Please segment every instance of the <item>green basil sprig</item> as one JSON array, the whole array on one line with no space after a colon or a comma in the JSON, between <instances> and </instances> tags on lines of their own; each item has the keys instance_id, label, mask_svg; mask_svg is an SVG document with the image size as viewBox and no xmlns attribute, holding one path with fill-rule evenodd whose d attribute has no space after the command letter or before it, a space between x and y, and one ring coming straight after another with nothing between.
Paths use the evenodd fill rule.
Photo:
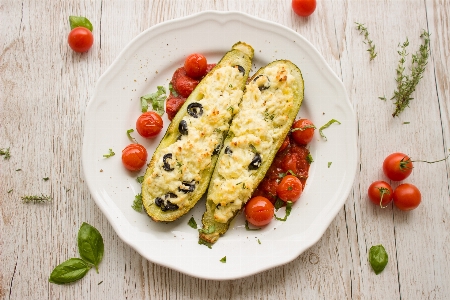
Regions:
<instances>
[{"instance_id":1,"label":"green basil sprig","mask_svg":"<svg viewBox=\"0 0 450 300\"><path fill-rule=\"evenodd\" d=\"M74 282L84 277L89 270L95 265L98 274L98 267L103 257L104 247L103 238L97 229L90 225L84 222L80 228L78 234L78 247L81 258L71 258L55 267L49 278L49 282L57 284L64 284Z\"/></svg>"},{"instance_id":2,"label":"green basil sprig","mask_svg":"<svg viewBox=\"0 0 450 300\"><path fill-rule=\"evenodd\" d=\"M98 266L102 259L104 251L104 245L102 237L98 230L92 226L84 222L80 228L78 235L78 246L80 255L82 259L91 264L95 266L98 274Z\"/></svg>"},{"instance_id":3,"label":"green basil sprig","mask_svg":"<svg viewBox=\"0 0 450 300\"><path fill-rule=\"evenodd\" d=\"M91 23L87 18L80 16L69 16L69 21L71 29L73 29L77 27L84 27L88 29L92 32L93 31L93 27Z\"/></svg>"}]
</instances>

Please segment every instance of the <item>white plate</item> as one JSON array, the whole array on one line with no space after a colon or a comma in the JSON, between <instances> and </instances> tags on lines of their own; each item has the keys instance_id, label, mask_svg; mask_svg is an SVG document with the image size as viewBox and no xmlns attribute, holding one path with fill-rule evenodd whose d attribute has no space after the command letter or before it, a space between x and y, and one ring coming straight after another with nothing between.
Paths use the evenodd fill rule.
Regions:
<instances>
[{"instance_id":1,"label":"white plate","mask_svg":"<svg viewBox=\"0 0 450 300\"><path fill-rule=\"evenodd\" d=\"M290 262L319 240L324 232L342 207L352 187L357 165L356 118L342 83L313 46L296 32L278 24L253 17L242 13L209 11L159 24L138 35L123 51L98 81L94 94L86 110L82 157L85 179L95 201L121 239L132 247L148 260L196 277L215 280L234 279L250 275ZM173 223L155 223L144 213L140 214L131 208L135 195L140 193L140 186L136 179L144 170L137 174L126 171L121 162L121 150L130 143L125 132L133 127L140 113L140 96L155 91L158 85L167 86L175 69L183 65L184 59L188 54L196 52L204 54L210 62L216 62L238 41L244 41L255 48L254 70L276 59L288 59L301 68L305 83L305 99L298 115L312 120L319 127L334 118L343 124L334 124L324 131L329 141L320 138L318 131L309 147L314 160L310 169L310 176L300 200L294 206L290 217L284 222L274 220L261 231L245 231L243 214L238 215L227 233L210 249L198 243L198 232L186 224L193 215L199 226L204 208L204 199L189 213ZM134 131L134 137L147 148L151 156L169 123L165 114L163 131L155 140L145 140ZM110 147L117 154L109 158L103 158ZM277 216L284 216L284 209L280 209ZM219 262L226 255L226 263Z\"/></svg>"}]
</instances>

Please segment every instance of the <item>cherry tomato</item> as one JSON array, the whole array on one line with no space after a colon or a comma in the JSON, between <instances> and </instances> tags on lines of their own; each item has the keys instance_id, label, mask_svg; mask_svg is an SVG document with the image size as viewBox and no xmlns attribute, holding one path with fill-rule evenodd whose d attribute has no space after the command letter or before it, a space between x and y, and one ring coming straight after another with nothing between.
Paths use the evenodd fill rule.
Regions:
<instances>
[{"instance_id":1,"label":"cherry tomato","mask_svg":"<svg viewBox=\"0 0 450 300\"><path fill-rule=\"evenodd\" d=\"M187 75L193 78L199 78L205 75L206 74L207 66L207 61L206 59L203 55L196 53L188 56L185 61L184 65Z\"/></svg>"},{"instance_id":2,"label":"cherry tomato","mask_svg":"<svg viewBox=\"0 0 450 300\"><path fill-rule=\"evenodd\" d=\"M269 224L272 219L274 215L274 207L272 203L266 198L261 196L258 196L253 198L248 201L245 207L245 215L248 222L256 226L263 226Z\"/></svg>"},{"instance_id":3,"label":"cherry tomato","mask_svg":"<svg viewBox=\"0 0 450 300\"><path fill-rule=\"evenodd\" d=\"M142 137L147 138L154 137L160 133L163 127L163 121L159 115L155 112L153 111L149 111L151 112L146 112L142 114L141 115L137 120L136 123L136 128L138 132Z\"/></svg>"},{"instance_id":4,"label":"cherry tomato","mask_svg":"<svg viewBox=\"0 0 450 300\"><path fill-rule=\"evenodd\" d=\"M368 190L368 194L369 198L374 204L378 205L383 208L387 206L392 200L393 196L393 190L391 186L387 183L384 181L375 181L369 186Z\"/></svg>"},{"instance_id":5,"label":"cherry tomato","mask_svg":"<svg viewBox=\"0 0 450 300\"><path fill-rule=\"evenodd\" d=\"M275 203L276 199L276 192L278 184L277 179L273 178L264 178L261 182L258 187L253 194L253 196L263 196L270 200L273 204Z\"/></svg>"},{"instance_id":6,"label":"cherry tomato","mask_svg":"<svg viewBox=\"0 0 450 300\"><path fill-rule=\"evenodd\" d=\"M190 95L197 85L198 85L199 81L188 76L184 67L181 67L176 70L173 75L172 80L172 85L176 92L183 97L186 98Z\"/></svg>"},{"instance_id":7,"label":"cherry tomato","mask_svg":"<svg viewBox=\"0 0 450 300\"><path fill-rule=\"evenodd\" d=\"M286 175L281 181L278 186L277 189L277 196L282 200L286 202L289 201L296 202L298 199L302 193L303 186L300 180L296 176L290 175Z\"/></svg>"},{"instance_id":8,"label":"cherry tomato","mask_svg":"<svg viewBox=\"0 0 450 300\"><path fill-rule=\"evenodd\" d=\"M294 123L292 127L292 136L295 142L300 145L305 145L307 144L313 139L315 127L313 123L310 120L306 119L300 119L295 122Z\"/></svg>"},{"instance_id":9,"label":"cherry tomato","mask_svg":"<svg viewBox=\"0 0 450 300\"><path fill-rule=\"evenodd\" d=\"M184 103L185 103L186 99L182 97L176 97L172 95L170 95L168 99L166 101L166 110L165 108L169 120L172 121L172 120L175 116Z\"/></svg>"},{"instance_id":10,"label":"cherry tomato","mask_svg":"<svg viewBox=\"0 0 450 300\"><path fill-rule=\"evenodd\" d=\"M210 72L216 65L217 64L212 63L214 64L207 64L206 73L206 74Z\"/></svg>"},{"instance_id":11,"label":"cherry tomato","mask_svg":"<svg viewBox=\"0 0 450 300\"><path fill-rule=\"evenodd\" d=\"M304 17L306 17L310 15L315 11L316 5L316 0L292 0L292 8L297 15Z\"/></svg>"},{"instance_id":12,"label":"cherry tomato","mask_svg":"<svg viewBox=\"0 0 450 300\"><path fill-rule=\"evenodd\" d=\"M147 157L147 151L144 146L143 146L139 144L130 144L122 150L122 161L125 168L131 171L137 171L141 169L146 163Z\"/></svg>"},{"instance_id":13,"label":"cherry tomato","mask_svg":"<svg viewBox=\"0 0 450 300\"><path fill-rule=\"evenodd\" d=\"M412 210L418 207L421 202L421 193L417 187L411 184L405 183L406 184L401 184L394 190L393 197L394 205L401 210L406 211Z\"/></svg>"},{"instance_id":14,"label":"cherry tomato","mask_svg":"<svg viewBox=\"0 0 450 300\"><path fill-rule=\"evenodd\" d=\"M71 31L68 36L68 43L71 48L76 52L85 52L89 50L93 44L94 38L92 32L88 29L84 27L77 27L72 30Z\"/></svg>"},{"instance_id":15,"label":"cherry tomato","mask_svg":"<svg viewBox=\"0 0 450 300\"><path fill-rule=\"evenodd\" d=\"M292 153L290 153L286 155L281 162L281 167L284 171L285 172L291 171L295 174L297 174L297 170L298 170L297 166L298 162L298 156Z\"/></svg>"},{"instance_id":16,"label":"cherry tomato","mask_svg":"<svg viewBox=\"0 0 450 300\"><path fill-rule=\"evenodd\" d=\"M410 158L406 154L400 153L393 153L386 157L383 163L383 171L386 176L390 179L394 181L400 181L406 179L411 173L413 169L413 165Z\"/></svg>"},{"instance_id":17,"label":"cherry tomato","mask_svg":"<svg viewBox=\"0 0 450 300\"><path fill-rule=\"evenodd\" d=\"M289 136L287 136L282 144L279 149L277 153L279 153L283 151L288 147L290 143L290 139Z\"/></svg>"}]
</instances>

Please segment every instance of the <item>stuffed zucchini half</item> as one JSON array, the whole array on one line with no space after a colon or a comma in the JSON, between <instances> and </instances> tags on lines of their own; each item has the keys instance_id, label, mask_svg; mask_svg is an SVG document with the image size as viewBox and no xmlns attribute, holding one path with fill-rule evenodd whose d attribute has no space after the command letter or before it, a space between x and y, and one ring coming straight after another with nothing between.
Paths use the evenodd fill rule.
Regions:
<instances>
[{"instance_id":1,"label":"stuffed zucchini half","mask_svg":"<svg viewBox=\"0 0 450 300\"><path fill-rule=\"evenodd\" d=\"M213 171L225 136L228 131L232 118L236 112L232 107L237 107L242 99L244 89L249 73L254 52L252 47L239 41L232 48L202 80L194 90L176 115L169 126L159 145L155 151L146 171L142 185L142 196L144 209L154 221L173 221L185 214L194 206L206 191Z\"/></svg>"},{"instance_id":2,"label":"stuffed zucchini half","mask_svg":"<svg viewBox=\"0 0 450 300\"><path fill-rule=\"evenodd\" d=\"M304 85L300 69L291 62L286 60L279 60L271 63L257 71L247 84L243 99L239 106L239 110L233 120L219 156L207 193L206 210L202 218L203 227L200 231L200 239L198 243L209 244L215 243L228 229L230 223L251 196L269 168L277 152L288 133L303 101Z\"/></svg>"}]
</instances>

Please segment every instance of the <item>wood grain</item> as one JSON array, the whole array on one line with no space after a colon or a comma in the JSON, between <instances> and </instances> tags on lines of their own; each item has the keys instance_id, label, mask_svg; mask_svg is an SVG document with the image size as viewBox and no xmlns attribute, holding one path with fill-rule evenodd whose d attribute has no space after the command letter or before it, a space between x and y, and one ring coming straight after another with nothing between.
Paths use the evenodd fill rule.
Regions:
<instances>
[{"instance_id":1,"label":"wood grain","mask_svg":"<svg viewBox=\"0 0 450 300\"><path fill-rule=\"evenodd\" d=\"M403 152L418 160L438 160L450 154L450 93L449 88L450 58L450 3L445 0L386 0L382 1L332 0L318 1L316 11L308 18L299 18L292 12L289 0L213 0L61 1L24 1L0 0L0 148L10 148L10 160L0 160L0 299L401 299L447 299L450 292L450 217L450 161L433 164L416 163L412 175L406 180L418 186L424 199L418 209L405 213L392 206L382 210L367 202L367 188L374 180L387 180L381 169L383 158L394 151ZM300 33L314 45L344 84L358 118L359 169L351 193L344 206L318 243L290 263L247 278L227 281L213 281L194 278L149 262L120 240L94 202L84 181L80 161L85 109L98 79L129 42L142 31L158 23L193 14L205 10L238 11L282 24ZM391 117L394 107L392 101L380 101L379 96L391 97L395 88L395 69L398 62L397 45L409 38L409 52L414 53L419 47L422 28L431 32L431 55L423 78L417 87L410 106L397 118ZM60 286L48 283L48 276L56 265L71 257L77 257L76 234L83 221L94 225L103 235L106 252L99 273L89 272L85 278L75 284ZM71 51L66 42L69 15L84 15L93 22L95 42L89 53L78 54ZM366 260L369 247L383 243L390 256L386 270L377 277ZM362 37L356 29L355 22L365 23L379 54L371 62ZM20 198L24 194L50 194L54 201L44 204L23 204Z\"/></svg>"}]
</instances>

